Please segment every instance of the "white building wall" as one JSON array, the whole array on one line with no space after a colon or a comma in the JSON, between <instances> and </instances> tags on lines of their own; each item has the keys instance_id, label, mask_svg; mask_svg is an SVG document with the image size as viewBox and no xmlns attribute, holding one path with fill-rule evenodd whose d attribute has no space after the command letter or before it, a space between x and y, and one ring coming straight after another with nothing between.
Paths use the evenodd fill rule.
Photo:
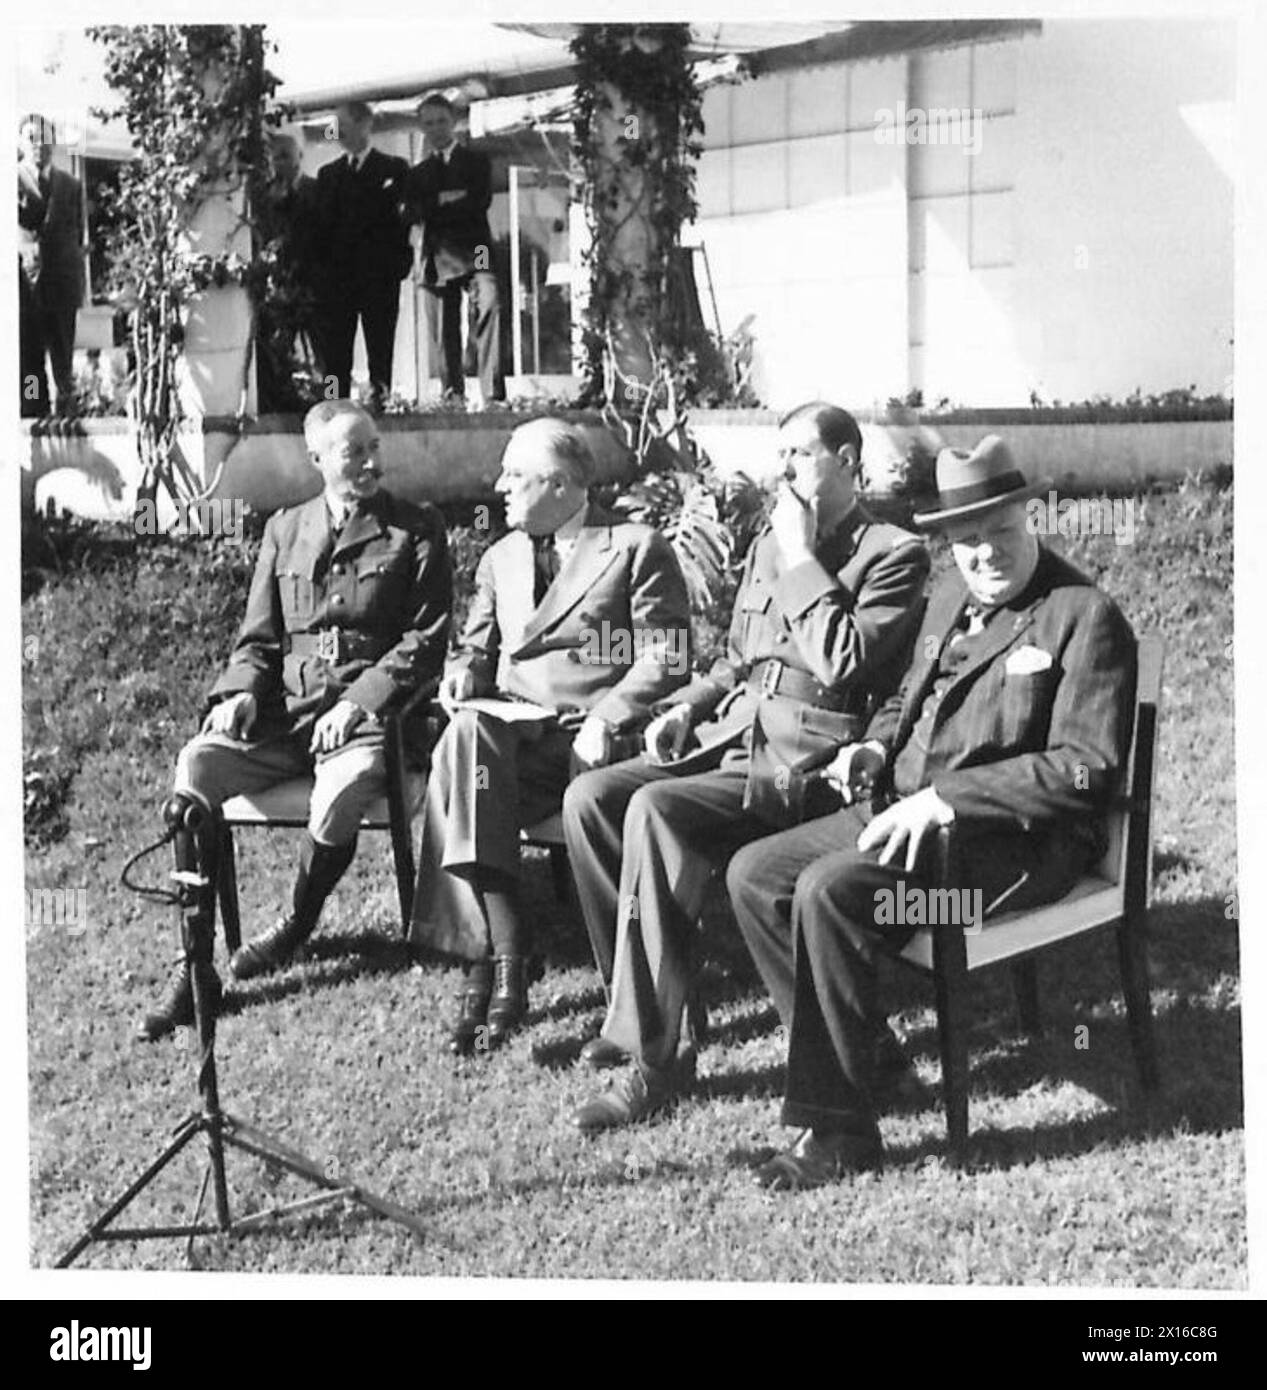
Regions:
<instances>
[{"instance_id":1,"label":"white building wall","mask_svg":"<svg viewBox=\"0 0 1267 1390\"><path fill-rule=\"evenodd\" d=\"M700 216L693 233L707 248L724 333L754 315L757 391L776 408L817 394L865 407L918 386L930 404L1025 405L1036 395L1065 401L1195 385L1204 393L1227 389L1231 371L1233 198L1230 162L1235 30L1226 22L1148 21L1045 21L1040 35L878 61L828 65L707 92L705 150L698 172ZM981 111L979 150L968 154L962 145L882 145L875 138L877 112L922 107Z\"/></svg>"},{"instance_id":2,"label":"white building wall","mask_svg":"<svg viewBox=\"0 0 1267 1390\"><path fill-rule=\"evenodd\" d=\"M1018 277L1012 315L1017 346L1040 393L1047 399L1078 400L1101 393L1121 396L1139 387L1146 393L1195 384L1202 393L1231 389L1233 314L1233 177L1230 148L1235 78L1235 28L1225 21L1045 21L1041 41L1020 44L1019 67L1017 211Z\"/></svg>"},{"instance_id":3,"label":"white building wall","mask_svg":"<svg viewBox=\"0 0 1267 1390\"><path fill-rule=\"evenodd\" d=\"M724 332L753 314L757 346L754 385L764 400L779 407L820 395L867 403L901 389L906 375L906 160L902 148L880 146L874 139L874 111L890 91L904 89L905 58L849 66L837 64L709 90L705 100L706 138L697 181L701 215L692 236L706 246Z\"/></svg>"}]
</instances>

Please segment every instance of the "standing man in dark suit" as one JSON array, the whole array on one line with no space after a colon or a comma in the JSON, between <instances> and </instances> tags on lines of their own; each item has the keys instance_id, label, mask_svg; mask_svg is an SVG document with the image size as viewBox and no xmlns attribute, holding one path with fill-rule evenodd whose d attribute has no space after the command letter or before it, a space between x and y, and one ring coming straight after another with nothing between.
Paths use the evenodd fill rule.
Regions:
<instances>
[{"instance_id":1,"label":"standing man in dark suit","mask_svg":"<svg viewBox=\"0 0 1267 1390\"><path fill-rule=\"evenodd\" d=\"M395 334L399 310L400 283L410 269L411 255L403 210L404 184L409 167L404 160L382 153L370 145L373 115L366 103L355 101L340 106L336 113L339 141L346 155L320 168L317 178L322 290L321 341L325 370L339 398L350 396L354 345L358 318L364 335L371 387L370 409L379 409L390 391Z\"/></svg>"},{"instance_id":2,"label":"standing man in dark suit","mask_svg":"<svg viewBox=\"0 0 1267 1390\"><path fill-rule=\"evenodd\" d=\"M75 409L73 359L77 314L85 292L84 256L85 252L83 193L79 180L53 165L55 130L43 117L35 114L24 117L19 127L19 226L28 232L24 264L30 290L30 305L52 372L58 414L72 414ZM22 356L36 357L34 349Z\"/></svg>"},{"instance_id":3,"label":"standing man in dark suit","mask_svg":"<svg viewBox=\"0 0 1267 1390\"><path fill-rule=\"evenodd\" d=\"M848 808L746 847L731 862L727 882L739 925L790 1035L783 1121L804 1130L792 1148L756 1170L760 1185L773 1188L810 1188L882 1162L876 1114L876 1052L883 1019L876 1000L877 958L900 949L917 928L894 925L881 907L887 896L931 888L927 851L939 827L955 823L966 882L982 892L983 916L1005 903L1009 910L1053 901L1064 895L1104 852L1103 814L1119 784L1131 730L1136 652L1133 633L1113 602L1075 569L1038 543L1023 504L1050 484L1027 485L1001 439L991 435L969 453L947 449L937 459L940 506L915 522L947 533L957 566L935 588L902 690L877 714L864 739L841 750L828 772Z\"/></svg>"},{"instance_id":4,"label":"standing man in dark suit","mask_svg":"<svg viewBox=\"0 0 1267 1390\"><path fill-rule=\"evenodd\" d=\"M526 1013L526 936L517 900L520 829L556 812L573 771L605 765L632 753L653 704L686 682L689 675L690 615L686 586L672 549L657 531L606 512L587 501L594 460L580 430L559 420L536 420L518 427L507 446L497 487L504 496L510 533L483 553L459 653L447 667L440 694L453 716L434 752L425 805L413 940L469 962L451 1050L461 1053L500 1045ZM462 707L462 701L487 696L539 708L542 718L507 723L491 712Z\"/></svg>"},{"instance_id":5,"label":"standing man in dark suit","mask_svg":"<svg viewBox=\"0 0 1267 1390\"><path fill-rule=\"evenodd\" d=\"M709 879L743 843L828 809L813 772L861 732L874 707L899 685L920 616L929 555L917 536L873 519L855 496L862 440L855 418L840 408L816 401L793 411L780 422L779 450L784 472L769 527L751 546L734 612L727 658L662 704L646 735L646 757L577 778L564 797L564 824L579 895L599 971L611 989L602 1035L585 1046L581 1059L593 1067L633 1063L612 1089L587 1101L572 1117L587 1132L629 1123L659 1110L672 1096L687 1003L694 983L696 925Z\"/></svg>"},{"instance_id":6,"label":"standing man in dark suit","mask_svg":"<svg viewBox=\"0 0 1267 1390\"><path fill-rule=\"evenodd\" d=\"M500 312L497 282L491 259L491 233L487 216L492 197L491 164L485 155L457 142L454 132L454 108L441 93L425 96L417 111L425 141L426 157L410 171L407 201L411 220L422 222L421 265L415 274L426 290L425 303L431 364L442 363L445 397L457 400L465 399L462 335L463 292L469 293L472 302L471 333L483 401L504 399L505 390L500 361Z\"/></svg>"},{"instance_id":7,"label":"standing man in dark suit","mask_svg":"<svg viewBox=\"0 0 1267 1390\"><path fill-rule=\"evenodd\" d=\"M269 277L264 299L259 308L256 330L258 413L299 411L307 407L293 380L297 340L304 338L313 343L319 279L315 260L318 225L317 181L302 172L298 143L292 135L274 133L269 142L270 179L264 187L255 220L257 240L269 258Z\"/></svg>"},{"instance_id":8,"label":"standing man in dark suit","mask_svg":"<svg viewBox=\"0 0 1267 1390\"><path fill-rule=\"evenodd\" d=\"M444 521L434 506L410 504L380 488L378 428L363 408L349 401L322 401L304 419L310 458L324 481L323 493L305 503L273 513L266 525L240 633L229 662L210 692L203 728L179 753L172 801L179 812L193 802L213 819L224 800L311 773L315 781L289 911L277 924L239 948L229 963L235 978L245 979L279 969L315 929L325 900L354 858L362 812L385 792L386 776L383 717L441 671L450 623L452 578ZM138 1037L150 1041L193 1019L189 971L182 959L161 1002L138 1022ZM182 862L179 836L177 869L201 875L197 912L215 914L216 863Z\"/></svg>"}]
</instances>

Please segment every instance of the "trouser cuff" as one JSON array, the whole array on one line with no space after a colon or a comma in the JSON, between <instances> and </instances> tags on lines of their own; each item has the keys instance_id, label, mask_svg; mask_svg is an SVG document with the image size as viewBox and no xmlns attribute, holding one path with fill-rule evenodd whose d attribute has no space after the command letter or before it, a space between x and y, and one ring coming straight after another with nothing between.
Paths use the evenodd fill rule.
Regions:
<instances>
[{"instance_id":1,"label":"trouser cuff","mask_svg":"<svg viewBox=\"0 0 1267 1390\"><path fill-rule=\"evenodd\" d=\"M880 1140L880 1133L874 1114L869 1110L858 1108L842 1110L796 1100L789 1097L783 1103L781 1118L784 1124L794 1128L811 1129L818 1134L845 1134L862 1138Z\"/></svg>"}]
</instances>

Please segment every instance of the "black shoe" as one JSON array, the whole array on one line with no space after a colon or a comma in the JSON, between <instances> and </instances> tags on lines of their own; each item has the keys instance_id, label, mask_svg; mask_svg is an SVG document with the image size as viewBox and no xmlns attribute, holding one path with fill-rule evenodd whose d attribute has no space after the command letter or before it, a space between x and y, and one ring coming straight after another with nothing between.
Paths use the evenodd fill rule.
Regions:
<instances>
[{"instance_id":1,"label":"black shoe","mask_svg":"<svg viewBox=\"0 0 1267 1390\"><path fill-rule=\"evenodd\" d=\"M194 1025L194 1017L192 989L188 964L183 958L173 968L165 991L158 1004L139 1019L135 1028L135 1038L147 1042L155 1041L175 1031L177 1027ZM219 1013L222 994L222 988L218 977L213 977L212 1000L215 1013Z\"/></svg>"},{"instance_id":2,"label":"black shoe","mask_svg":"<svg viewBox=\"0 0 1267 1390\"><path fill-rule=\"evenodd\" d=\"M890 1027L885 1022L880 1028L876 1036L873 1054L873 1093L876 1103L887 1106L913 1105L927 1099L926 1091L916 1072L913 1064Z\"/></svg>"},{"instance_id":3,"label":"black shoe","mask_svg":"<svg viewBox=\"0 0 1267 1390\"><path fill-rule=\"evenodd\" d=\"M267 931L240 947L231 957L229 967L235 979L246 980L275 971L283 967L302 943L306 940L312 929L297 921L295 917L288 916Z\"/></svg>"},{"instance_id":4,"label":"black shoe","mask_svg":"<svg viewBox=\"0 0 1267 1390\"><path fill-rule=\"evenodd\" d=\"M624 1065L628 1058L624 1050L600 1035L587 1041L580 1051L580 1060L582 1064L594 1069L607 1069Z\"/></svg>"},{"instance_id":5,"label":"black shoe","mask_svg":"<svg viewBox=\"0 0 1267 1390\"><path fill-rule=\"evenodd\" d=\"M488 1022L487 1016L492 984L492 971L490 962L481 962L468 968L461 995L458 1015L449 1039L449 1051L460 1056L469 1055L477 1049L482 1039L487 1040Z\"/></svg>"},{"instance_id":6,"label":"black shoe","mask_svg":"<svg viewBox=\"0 0 1267 1390\"><path fill-rule=\"evenodd\" d=\"M490 1048L498 1047L524 1022L528 1008L526 972L526 957L520 955L496 956L493 961L493 983L487 1011L488 1041Z\"/></svg>"},{"instance_id":7,"label":"black shoe","mask_svg":"<svg viewBox=\"0 0 1267 1390\"><path fill-rule=\"evenodd\" d=\"M812 1189L836 1182L847 1176L880 1169L883 1164L883 1149L879 1137L847 1134L818 1134L807 1128L790 1149L759 1166L754 1173L754 1180L758 1186L771 1191L795 1191Z\"/></svg>"},{"instance_id":8,"label":"black shoe","mask_svg":"<svg viewBox=\"0 0 1267 1390\"><path fill-rule=\"evenodd\" d=\"M655 1116L670 1105L676 1093L674 1071L634 1064L630 1066L606 1092L591 1097L573 1112L571 1120L575 1127L588 1134L633 1124Z\"/></svg>"}]
</instances>

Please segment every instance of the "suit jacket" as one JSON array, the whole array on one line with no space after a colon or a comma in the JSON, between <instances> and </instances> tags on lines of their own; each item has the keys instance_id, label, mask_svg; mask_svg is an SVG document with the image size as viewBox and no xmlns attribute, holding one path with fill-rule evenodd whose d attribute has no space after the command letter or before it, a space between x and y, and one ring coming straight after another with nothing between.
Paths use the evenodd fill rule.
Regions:
<instances>
[{"instance_id":1,"label":"suit jacket","mask_svg":"<svg viewBox=\"0 0 1267 1390\"><path fill-rule=\"evenodd\" d=\"M211 702L242 690L255 694L259 708L258 737L285 732L307 733L320 715L344 697L379 718L442 669L451 618L452 575L445 528L439 512L430 505L417 506L382 490L345 524L336 542L324 496L273 514L266 525L240 633L226 669L212 688ZM321 630L336 629L357 645L347 655L332 643L323 652L310 649ZM293 650L295 637L302 636L304 650Z\"/></svg>"},{"instance_id":2,"label":"suit jacket","mask_svg":"<svg viewBox=\"0 0 1267 1390\"><path fill-rule=\"evenodd\" d=\"M297 287L313 288L318 281L319 221L320 210L317 179L301 173L293 185L279 196L272 190L265 191L256 220L259 239L263 244L276 242L278 278Z\"/></svg>"},{"instance_id":3,"label":"suit jacket","mask_svg":"<svg viewBox=\"0 0 1267 1390\"><path fill-rule=\"evenodd\" d=\"M474 596L453 668L468 668L476 677L476 695L501 691L553 708L565 723L579 723L588 712L609 722L618 734L632 735L646 722L652 705L688 680L690 665L690 611L686 586L671 547L658 532L642 524L625 521L591 504L570 553L538 608L533 606L534 568L532 541L525 532L513 531L486 550L476 571Z\"/></svg>"},{"instance_id":4,"label":"suit jacket","mask_svg":"<svg viewBox=\"0 0 1267 1390\"><path fill-rule=\"evenodd\" d=\"M831 535L817 542L815 559L787 570L772 531L762 532L749 550L729 632L728 655L666 703L691 705L697 746L671 767L684 775L715 767L727 750L748 745L756 723L768 748L767 770L772 765L795 772L826 762L840 746L857 738L876 707L896 689L907 666L921 614L929 564L928 550L917 536L875 519L858 503ZM767 695L749 684L748 676L759 663L775 660L826 688L822 700Z\"/></svg>"},{"instance_id":5,"label":"suit jacket","mask_svg":"<svg viewBox=\"0 0 1267 1390\"><path fill-rule=\"evenodd\" d=\"M371 148L360 170L354 172L346 155L322 167L317 173L318 255L324 288L335 297L369 284L400 281L408 272L413 259L403 212L404 184L409 167L404 160Z\"/></svg>"},{"instance_id":6,"label":"suit jacket","mask_svg":"<svg viewBox=\"0 0 1267 1390\"><path fill-rule=\"evenodd\" d=\"M491 164L485 155L459 143L453 150L447 163L435 153L410 170L405 190L409 221L423 223L424 278L428 284L448 282L474 271L477 247L488 248L491 257L491 234L487 213L492 201ZM461 191L461 198L441 204L438 196L445 191ZM492 270L491 258L482 268Z\"/></svg>"},{"instance_id":7,"label":"suit jacket","mask_svg":"<svg viewBox=\"0 0 1267 1390\"><path fill-rule=\"evenodd\" d=\"M83 201L82 185L71 174L52 166L47 173L46 187L41 196L31 192L19 180L19 225L28 235L19 241L22 260L29 282L38 289L40 298L46 303L81 306L85 292Z\"/></svg>"},{"instance_id":8,"label":"suit jacket","mask_svg":"<svg viewBox=\"0 0 1267 1390\"><path fill-rule=\"evenodd\" d=\"M1092 853L1102 851L1101 816L1124 771L1134 709L1136 646L1132 631L1113 601L1066 561L1044 547L1034 577L1018 603L993 615L971 660L942 695L930 731L926 779L970 832L1038 832L1066 826L1085 838ZM969 595L961 575L949 571L931 597L912 666L900 692L877 714L866 734L884 743L892 761L911 735L937 671L937 654L957 623Z\"/></svg>"}]
</instances>

